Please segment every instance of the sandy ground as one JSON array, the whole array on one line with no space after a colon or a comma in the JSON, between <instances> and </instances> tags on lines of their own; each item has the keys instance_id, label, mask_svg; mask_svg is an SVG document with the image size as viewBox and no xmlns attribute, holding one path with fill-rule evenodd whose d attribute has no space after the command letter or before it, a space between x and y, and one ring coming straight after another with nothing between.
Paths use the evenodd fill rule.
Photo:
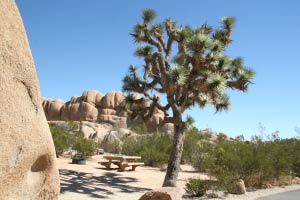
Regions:
<instances>
[{"instance_id":1,"label":"sandy ground","mask_svg":"<svg viewBox=\"0 0 300 200\"><path fill-rule=\"evenodd\" d=\"M147 191L161 186L165 175L165 171L161 171L157 168L147 167L137 167L135 171L118 172L117 169L108 170L96 162L103 160L101 156L94 156L92 159L88 160L86 165L79 165L71 164L71 158L60 158L57 160L60 173L61 183L61 193L59 199L62 200L90 200L94 199L125 200L136 200ZM253 191L243 195L232 195L222 196L221 199L232 200L242 199L245 200L253 200L262 197L278 193L296 190L300 190L300 185L293 185L282 188L280 187L269 188L271 189ZM208 175L196 173L190 166L182 165L182 170L179 174L177 185L184 191L184 186L188 178L195 178L208 179ZM199 198L203 200L208 198Z\"/></svg>"},{"instance_id":2,"label":"sandy ground","mask_svg":"<svg viewBox=\"0 0 300 200\"><path fill-rule=\"evenodd\" d=\"M162 185L165 174L165 172L161 171L157 168L149 167L137 167L135 171L118 172L117 169L108 170L96 162L102 161L102 156L94 156L93 159L87 161L87 165L80 165L70 164L71 158L60 158L57 160L60 173L61 183L61 189L60 200L90 200L94 199L127 200L136 200L146 192L152 189L160 187ZM180 172L177 185L183 189L187 179L193 177L208 178L208 176L203 174L195 173L190 166L182 166L182 172Z\"/></svg>"}]
</instances>

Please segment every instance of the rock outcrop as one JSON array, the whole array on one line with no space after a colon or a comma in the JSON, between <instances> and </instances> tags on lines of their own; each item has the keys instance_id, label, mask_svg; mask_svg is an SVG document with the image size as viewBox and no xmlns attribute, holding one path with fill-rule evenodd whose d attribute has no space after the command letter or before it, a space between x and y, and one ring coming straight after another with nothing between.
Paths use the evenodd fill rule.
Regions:
<instances>
[{"instance_id":1,"label":"rock outcrop","mask_svg":"<svg viewBox=\"0 0 300 200\"><path fill-rule=\"evenodd\" d=\"M124 140L124 137L132 137L136 138L138 135L134 132L128 129L122 128L117 129L119 130L114 130L114 128L111 124L105 123L97 123L85 121L78 122L78 121L74 122L56 121L50 121L48 122L51 127L55 127L63 129L71 134L73 134L76 132L80 131L82 132L84 137L90 139L91 139L97 143L98 143L99 147L105 149L109 149L112 147L122 143L122 140Z\"/></svg>"},{"instance_id":2,"label":"rock outcrop","mask_svg":"<svg viewBox=\"0 0 300 200\"><path fill-rule=\"evenodd\" d=\"M17 6L13 0L0 0L0 91L1 95L0 102L0 139L1 143L0 148L0 189L1 199L53 200L57 199L59 191L59 184L58 171L56 167L54 146L42 106L38 80L36 74L34 64L26 34ZM58 110L61 104L54 102L50 102L50 110ZM57 113L48 113L50 118L57 117Z\"/></svg>"},{"instance_id":3,"label":"rock outcrop","mask_svg":"<svg viewBox=\"0 0 300 200\"><path fill-rule=\"evenodd\" d=\"M127 128L137 124L136 121L131 120L121 106L125 96L123 93L115 91L111 91L104 95L99 92L95 90L87 90L79 97L73 96L70 101L64 102L58 99L44 99L43 104L44 111L48 121L86 121L102 123L108 123L115 127L120 128ZM152 117L146 124L148 131L159 131L164 132L170 134L173 130L173 124L167 124L162 127L158 126L164 118L164 114L161 110L156 109Z\"/></svg>"}]
</instances>

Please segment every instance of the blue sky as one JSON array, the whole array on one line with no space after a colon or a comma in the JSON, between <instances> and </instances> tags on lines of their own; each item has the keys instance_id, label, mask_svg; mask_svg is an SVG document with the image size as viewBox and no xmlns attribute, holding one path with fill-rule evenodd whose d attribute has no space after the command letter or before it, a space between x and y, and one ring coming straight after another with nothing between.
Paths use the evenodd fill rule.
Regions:
<instances>
[{"instance_id":1,"label":"blue sky","mask_svg":"<svg viewBox=\"0 0 300 200\"><path fill-rule=\"evenodd\" d=\"M277 0L253 0L249 1L235 0L213 0L209 1L197 0L187 0L183 1L175 0L126 0L112 0L108 1L92 0L51 0L46 1L34 0L28 1L16 0L22 16L28 36L39 79L42 95L47 98L58 98L68 101L73 95L80 96L85 89L96 89L103 93L113 90L121 90L122 79L126 73L129 64L139 65L143 64L142 60L135 58L133 54L136 46L129 34L135 23L141 20L141 11L146 8L154 8L157 13L157 23L168 17L176 20L178 24L196 26L206 22L216 27L220 25L220 18L224 16L235 16L237 20L233 36L234 41L227 52L231 57L240 56L244 58L246 66L253 68L257 74L252 85L247 93L231 92L231 111L218 114L210 107L203 109L196 107L186 113L194 117L198 128L210 128L215 131L227 133L232 136L243 134L247 137L259 133L259 123L266 127L266 132L280 131L280 137L291 137L296 135L295 127L300 127L300 81L299 77L300 73L299 61L300 55L300 1L294 0L283 1Z\"/></svg>"}]
</instances>

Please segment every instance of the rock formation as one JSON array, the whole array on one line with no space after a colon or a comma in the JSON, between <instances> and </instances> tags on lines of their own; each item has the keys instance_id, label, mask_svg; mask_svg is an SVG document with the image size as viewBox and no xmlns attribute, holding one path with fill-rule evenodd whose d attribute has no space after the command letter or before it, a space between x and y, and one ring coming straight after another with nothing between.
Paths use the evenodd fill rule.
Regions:
<instances>
[{"instance_id":1,"label":"rock formation","mask_svg":"<svg viewBox=\"0 0 300 200\"><path fill-rule=\"evenodd\" d=\"M35 68L24 27L18 10L14 0L0 0L0 91L1 95L0 102L0 139L1 143L0 148L0 189L1 199L48 200L56 200L59 192L59 184L58 171L56 166L54 146L43 110ZM50 105L51 109L58 109L60 104L56 102ZM57 113L50 113L51 118L56 117Z\"/></svg>"},{"instance_id":2,"label":"rock formation","mask_svg":"<svg viewBox=\"0 0 300 200\"><path fill-rule=\"evenodd\" d=\"M43 99L43 107L48 121L86 121L102 123L108 123L118 128L126 128L135 125L136 121L131 120L127 115L127 114L122 108L122 103L125 97L123 93L115 91L111 91L104 95L99 92L95 90L87 90L79 97L73 96L70 101L64 103L62 100L56 99ZM153 116L146 124L148 131L159 131L168 133L173 132L173 124L167 124L162 127L158 126L160 122L164 119L164 113L156 109Z\"/></svg>"},{"instance_id":3,"label":"rock formation","mask_svg":"<svg viewBox=\"0 0 300 200\"><path fill-rule=\"evenodd\" d=\"M82 132L84 137L90 139L91 139L97 143L98 143L99 147L105 149L105 150L110 149L117 145L117 144L121 144L125 137L126 138L131 137L135 138L139 136L134 132L128 129L122 128L117 129L119 130L114 130L114 128L111 124L105 123L97 123L85 121L78 122L78 121L71 122L59 121L49 121L49 125L52 127L60 128L70 133L70 134L74 134L75 132L80 131Z\"/></svg>"}]
</instances>

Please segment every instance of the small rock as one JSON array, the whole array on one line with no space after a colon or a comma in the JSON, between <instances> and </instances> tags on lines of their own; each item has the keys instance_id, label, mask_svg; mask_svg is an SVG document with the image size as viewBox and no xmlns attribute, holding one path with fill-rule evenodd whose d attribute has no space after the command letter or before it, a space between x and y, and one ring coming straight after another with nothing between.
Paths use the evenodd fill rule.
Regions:
<instances>
[{"instance_id":1,"label":"small rock","mask_svg":"<svg viewBox=\"0 0 300 200\"><path fill-rule=\"evenodd\" d=\"M139 200L182 200L182 191L177 187L163 187L161 188L155 189L146 193L141 197L140 196Z\"/></svg>"},{"instance_id":2,"label":"small rock","mask_svg":"<svg viewBox=\"0 0 300 200\"><path fill-rule=\"evenodd\" d=\"M236 182L230 183L232 184L227 187L227 191L231 194L245 194L246 192L246 188L243 180L241 179L240 179Z\"/></svg>"}]
</instances>

